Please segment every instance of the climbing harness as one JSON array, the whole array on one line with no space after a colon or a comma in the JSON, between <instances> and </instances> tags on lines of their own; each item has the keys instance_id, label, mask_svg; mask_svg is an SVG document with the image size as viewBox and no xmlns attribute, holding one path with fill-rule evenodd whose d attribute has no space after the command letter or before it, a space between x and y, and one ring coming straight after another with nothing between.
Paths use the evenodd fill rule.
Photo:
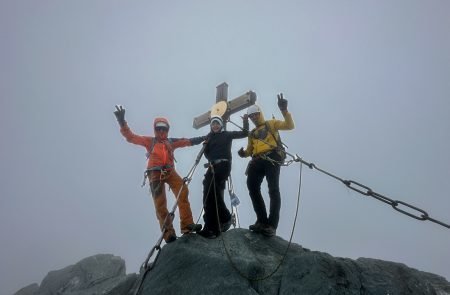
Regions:
<instances>
[{"instance_id":1,"label":"climbing harness","mask_svg":"<svg viewBox=\"0 0 450 295\"><path fill-rule=\"evenodd\" d=\"M144 175L143 181L141 187L145 187L147 177L150 175L151 171L159 170L163 172L174 167L171 165L163 165L161 166L156 166L145 170ZM156 142L157 144L157 138L155 137L151 137L152 141L150 145L149 149L146 155L147 160L149 160L154 149ZM167 146L168 150L169 148L169 153L172 155L174 162L177 162L174 156L173 157L173 152L170 147L170 146L173 142L173 138L167 138L167 143L168 141L169 145L168 147L164 142L161 143Z\"/></svg>"},{"instance_id":2,"label":"climbing harness","mask_svg":"<svg viewBox=\"0 0 450 295\"><path fill-rule=\"evenodd\" d=\"M141 276L137 287L133 295L138 295L142 287L143 282L148 272L152 270L156 262L160 255L161 245L164 235L166 229L166 225L169 220L168 217L172 220L174 219L175 211L178 205L178 201L181 193L184 186L188 186L191 181L196 168L197 167L204 152L205 146L204 144L202 148L198 154L194 164L191 168L186 177L183 178L183 184L178 193L176 197L176 201L168 215L166 217L163 223L163 227L161 231L161 234L155 245L151 250L148 255L145 261L140 268L145 272ZM155 252L158 251L152 263L148 263Z\"/></svg>"},{"instance_id":3,"label":"climbing harness","mask_svg":"<svg viewBox=\"0 0 450 295\"><path fill-rule=\"evenodd\" d=\"M291 159L283 162L282 166L287 166L295 162L299 162L304 164L311 169L315 169L322 173L331 177L341 182L349 188L363 195L372 197L382 202L392 206L393 209L403 214L415 219L423 221L427 220L433 222L442 226L450 229L450 225L438 220L433 218L424 210L412 205L402 201L398 200L393 200L385 196L374 191L367 186L352 180L345 180L329 172L318 167L314 163L310 163L304 160L296 154L294 155L286 151L285 152ZM408 208L417 211L416 215L405 210ZM265 143L274 147L275 148L279 148L259 139L257 139ZM233 122L229 120L229 122L242 129L242 128ZM399 208L399 204L405 207L405 209Z\"/></svg>"},{"instance_id":4,"label":"climbing harness","mask_svg":"<svg viewBox=\"0 0 450 295\"><path fill-rule=\"evenodd\" d=\"M160 171L160 175L159 180L161 181L165 179L168 175L173 167L172 165L165 165L161 166L156 166L145 170L144 173L143 181L141 185L141 187L144 187L146 183L147 178L151 175L152 171Z\"/></svg>"}]
</instances>

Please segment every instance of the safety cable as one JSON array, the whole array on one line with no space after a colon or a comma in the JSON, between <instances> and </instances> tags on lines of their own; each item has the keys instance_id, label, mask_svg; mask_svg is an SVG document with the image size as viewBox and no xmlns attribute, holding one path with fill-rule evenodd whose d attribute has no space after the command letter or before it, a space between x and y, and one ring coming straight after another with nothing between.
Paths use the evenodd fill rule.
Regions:
<instances>
[{"instance_id":1,"label":"safety cable","mask_svg":"<svg viewBox=\"0 0 450 295\"><path fill-rule=\"evenodd\" d=\"M412 205L402 201L398 200L393 200L372 190L372 189L367 186L352 180L345 180L325 170L318 167L313 163L310 163L304 160L296 154L294 155L285 150L284 152L292 158L292 160L284 161L283 165L288 166L294 162L298 162L302 163L306 165L311 169L315 169L322 173L335 179L341 182L349 188L363 195L369 196L375 198L375 199L392 206L393 209L403 214L415 219L419 220L424 221L428 220L435 223L447 228L450 229L450 225L438 220L433 218L424 210ZM404 210L405 209L398 208L399 204L403 206L421 213L420 215L416 215ZM256 139L274 148L278 148L279 147L262 140ZM240 126L228 119L229 122L242 129Z\"/></svg>"},{"instance_id":2,"label":"safety cable","mask_svg":"<svg viewBox=\"0 0 450 295\"><path fill-rule=\"evenodd\" d=\"M235 271L242 277L250 281L260 281L265 280L269 278L275 274L279 269L283 263L288 253L292 240L298 215L298 211L299 207L301 191L302 179L302 163L300 163L299 180L299 184L297 198L296 211L291 232L289 241L287 246L280 261L273 271L267 275L260 277L253 278L248 276L241 271L232 260L228 247L226 245L225 240L222 233L220 235L221 240L226 253L227 258ZM212 166L213 177L211 182L214 182L214 194L215 198L217 219L218 223L219 229L221 228L218 209L217 196L215 184L215 174L214 169Z\"/></svg>"}]
</instances>

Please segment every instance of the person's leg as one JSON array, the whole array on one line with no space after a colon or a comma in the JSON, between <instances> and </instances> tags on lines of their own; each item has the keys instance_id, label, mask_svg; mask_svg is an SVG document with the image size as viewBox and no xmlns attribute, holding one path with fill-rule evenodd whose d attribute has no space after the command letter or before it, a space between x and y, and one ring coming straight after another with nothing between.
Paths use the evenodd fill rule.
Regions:
<instances>
[{"instance_id":1,"label":"person's leg","mask_svg":"<svg viewBox=\"0 0 450 295\"><path fill-rule=\"evenodd\" d=\"M204 213L203 217L204 221L204 231L211 231L217 228L217 217L215 196L214 185L215 187L214 179L214 175L212 169L208 168L203 181L203 203Z\"/></svg>"},{"instance_id":2,"label":"person's leg","mask_svg":"<svg viewBox=\"0 0 450 295\"><path fill-rule=\"evenodd\" d=\"M230 228L231 224L231 214L229 210L226 205L224 197L226 185L226 182L230 173L231 168L231 164L228 162L224 162L216 165L215 172L216 187L217 205L220 224L220 231L224 232Z\"/></svg>"},{"instance_id":3,"label":"person's leg","mask_svg":"<svg viewBox=\"0 0 450 295\"><path fill-rule=\"evenodd\" d=\"M165 228L165 231L163 236L164 240L168 241L173 240L173 237L176 237L175 231L172 223L172 219L169 214L167 207L167 203L165 191L165 186L164 182L160 181L150 181L150 189L151 191L156 213L156 216L159 222L161 231Z\"/></svg>"},{"instance_id":4,"label":"person's leg","mask_svg":"<svg viewBox=\"0 0 450 295\"><path fill-rule=\"evenodd\" d=\"M275 229L277 229L279 221L279 216L281 205L281 198L280 193L279 186L280 166L276 164L275 165L267 161L266 166L266 179L268 184L268 188L270 200L270 207L269 211L268 224L272 226Z\"/></svg>"},{"instance_id":5,"label":"person's leg","mask_svg":"<svg viewBox=\"0 0 450 295\"><path fill-rule=\"evenodd\" d=\"M268 222L267 217L267 213L266 208L263 197L261 193L261 184L265 175L264 166L263 160L259 159L257 160L253 160L249 165L248 170L247 185L254 210L257 217L257 222L265 224Z\"/></svg>"},{"instance_id":6,"label":"person's leg","mask_svg":"<svg viewBox=\"0 0 450 295\"><path fill-rule=\"evenodd\" d=\"M176 198L178 195L178 209L180 216L180 227L181 233L186 233L192 231L193 219L190 203L188 199L188 193L189 195L188 187L184 183L182 179L175 170L172 170L168 176L167 175L166 181L169 185L173 192Z\"/></svg>"}]
</instances>

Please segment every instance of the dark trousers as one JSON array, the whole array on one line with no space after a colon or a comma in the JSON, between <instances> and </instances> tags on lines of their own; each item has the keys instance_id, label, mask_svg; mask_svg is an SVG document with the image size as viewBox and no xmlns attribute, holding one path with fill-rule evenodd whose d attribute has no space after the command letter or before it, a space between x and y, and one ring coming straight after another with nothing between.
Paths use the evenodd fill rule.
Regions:
<instances>
[{"instance_id":1,"label":"dark trousers","mask_svg":"<svg viewBox=\"0 0 450 295\"><path fill-rule=\"evenodd\" d=\"M253 158L249 164L247 172L247 185L255 213L259 222L273 226L276 230L279 222L279 214L281 206L281 199L279 187L280 165L261 158ZM261 191L261 184L265 176L268 184L270 203L269 216L267 216L267 212L264 200ZM273 152L267 156L273 159L277 160L281 159L276 152Z\"/></svg>"},{"instance_id":2,"label":"dark trousers","mask_svg":"<svg viewBox=\"0 0 450 295\"><path fill-rule=\"evenodd\" d=\"M204 221L204 228L212 231L216 233L220 233L219 222L222 224L228 222L231 218L230 212L226 206L224 200L224 193L226 182L231 170L231 162L222 162L207 169L203 182L203 199L204 213L203 217ZM217 218L219 215L219 221Z\"/></svg>"}]
</instances>

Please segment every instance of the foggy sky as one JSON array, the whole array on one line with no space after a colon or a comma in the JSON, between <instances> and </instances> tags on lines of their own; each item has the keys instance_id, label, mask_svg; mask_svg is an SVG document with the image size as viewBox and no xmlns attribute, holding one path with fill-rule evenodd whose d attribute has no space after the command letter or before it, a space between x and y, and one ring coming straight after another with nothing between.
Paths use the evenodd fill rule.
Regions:
<instances>
[{"instance_id":1,"label":"foggy sky","mask_svg":"<svg viewBox=\"0 0 450 295\"><path fill-rule=\"evenodd\" d=\"M252 89L256 92L266 118L281 116L276 104L276 94L283 91L296 125L295 130L280 133L291 152L342 178L357 181L392 199L403 201L425 210L434 218L450 224L450 155L450 33L450 2L444 0L348 1L20 1L0 1L0 236L0 294L10 294L31 283L40 283L48 271L63 268L93 254L110 253L126 259L128 273L137 271L159 236L153 204L146 188L140 187L145 166L145 149L125 142L113 114L115 103L126 107L126 119L135 133L151 136L154 116L166 116L171 122L170 137L191 137L207 134L208 128L192 129L192 118L210 109L215 101L215 87L222 82L228 82L230 100ZM292 240L306 248L349 258L367 257L400 262L414 268L450 278L450 230L433 223L415 220L372 198L360 195L332 178L304 166L298 219ZM297 163L281 170L282 207L278 235L288 240L293 224L298 187L299 167ZM233 142L233 177L235 190L241 201L239 215L242 227L246 228L255 221L243 174L248 160L240 159L235 152L247 142L243 139ZM199 217L201 207L203 168L199 166L189 187L194 220ZM186 175L193 164L200 146L176 150L177 168L180 175ZM169 208L175 198L168 192ZM230 119L240 123L238 113Z\"/></svg>"}]
</instances>

